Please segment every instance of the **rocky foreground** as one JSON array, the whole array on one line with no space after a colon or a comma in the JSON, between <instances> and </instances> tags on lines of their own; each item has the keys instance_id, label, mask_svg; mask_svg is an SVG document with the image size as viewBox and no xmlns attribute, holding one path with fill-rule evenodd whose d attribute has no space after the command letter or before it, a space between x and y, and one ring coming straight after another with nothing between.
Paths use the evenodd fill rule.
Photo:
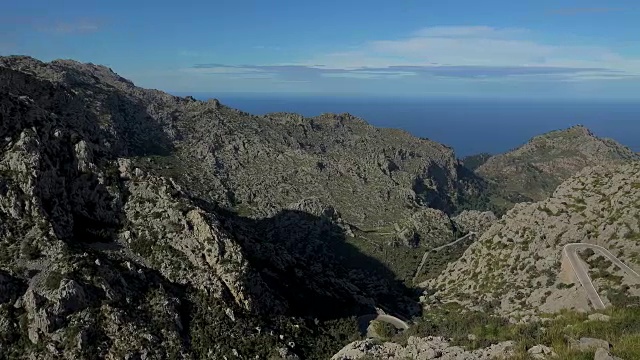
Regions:
<instances>
[{"instance_id":1,"label":"rocky foreground","mask_svg":"<svg viewBox=\"0 0 640 360\"><path fill-rule=\"evenodd\" d=\"M517 351L518 345L515 341L505 341L494 344L487 347L474 350L467 350L460 346L451 345L447 339L440 337L429 337L423 338L409 337L404 346L393 342L382 342L372 339L351 343L334 355L331 360L383 359L396 360L414 359L419 360L495 360L521 358L525 356L530 359L538 360L563 358L550 347L543 345L537 345L530 347L526 353L518 355ZM575 351L573 355L581 354L581 358L589 358L589 353L593 353L593 360L621 360L621 358L611 355L610 350L611 345L607 341L593 338L582 338L578 340L571 340L571 348Z\"/></svg>"},{"instance_id":2,"label":"rocky foreground","mask_svg":"<svg viewBox=\"0 0 640 360\"><path fill-rule=\"evenodd\" d=\"M421 359L428 360L432 359L453 360L461 359L470 360L487 360L499 358L505 358L514 355L514 351L515 343L510 341L493 345L487 348L469 351L459 346L453 346L445 339L441 337L432 337L424 338L410 337L407 341L406 346L390 342L384 343L371 339L352 343L341 350L330 359L335 360L346 360L359 359L367 357L378 359L400 360L405 359Z\"/></svg>"}]
</instances>

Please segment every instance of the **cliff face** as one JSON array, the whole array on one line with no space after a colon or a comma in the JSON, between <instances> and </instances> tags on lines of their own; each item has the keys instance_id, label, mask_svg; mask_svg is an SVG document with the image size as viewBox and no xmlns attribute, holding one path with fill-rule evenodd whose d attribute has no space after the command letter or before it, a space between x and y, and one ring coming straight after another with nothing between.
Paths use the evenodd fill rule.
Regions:
<instances>
[{"instance_id":1,"label":"cliff face","mask_svg":"<svg viewBox=\"0 0 640 360\"><path fill-rule=\"evenodd\" d=\"M504 191L521 194L536 201L544 199L550 195L558 185L568 178L586 167L593 166L624 163L629 161L640 160L640 156L629 149L610 139L604 139L596 137L586 128L582 126L575 126L569 129L555 131L535 137L524 145L510 152L504 154L493 156L475 170L477 174L494 182Z\"/></svg>"},{"instance_id":2,"label":"cliff face","mask_svg":"<svg viewBox=\"0 0 640 360\"><path fill-rule=\"evenodd\" d=\"M610 250L620 260L636 270L640 267L640 162L623 165L589 168L572 177L559 186L548 200L530 204L519 204L485 232L477 242L470 246L460 259L450 264L437 279L424 284L431 289L425 301L430 304L453 301L460 302L471 307L483 307L504 315L518 315L557 311L563 308L588 310L590 306L583 288L577 282L572 271L562 259L563 246L570 243L596 244ZM622 306L638 300L638 279L629 276L598 254L587 250L578 255L587 262L590 275L606 304Z\"/></svg>"},{"instance_id":3,"label":"cliff face","mask_svg":"<svg viewBox=\"0 0 640 360\"><path fill-rule=\"evenodd\" d=\"M85 358L92 353L115 359L126 349L137 348L151 356L177 354L185 348L184 339L189 337L191 318L186 309L220 303L208 313L212 317L224 307L246 312L283 314L287 310L286 301L278 299L250 266L241 246L224 231L215 215L202 210L172 180L147 174L129 167L129 161L118 156L137 151L137 143L115 122L101 122L97 114L86 109L91 100L78 95L70 87L37 79L27 74L0 67L0 149L0 239L1 243L0 278L4 295L0 307L3 317L0 333L2 357L35 355L49 357ZM122 120L137 121L135 117Z\"/></svg>"}]
</instances>

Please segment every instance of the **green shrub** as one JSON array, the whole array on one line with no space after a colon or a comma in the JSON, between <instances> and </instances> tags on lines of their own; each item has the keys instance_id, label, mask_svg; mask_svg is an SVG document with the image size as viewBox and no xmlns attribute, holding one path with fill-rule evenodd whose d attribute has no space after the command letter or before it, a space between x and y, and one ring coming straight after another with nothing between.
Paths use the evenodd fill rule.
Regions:
<instances>
[{"instance_id":1,"label":"green shrub","mask_svg":"<svg viewBox=\"0 0 640 360\"><path fill-rule=\"evenodd\" d=\"M397 329L390 324L385 322L375 320L371 322L370 327L375 335L377 335L380 339L385 341L389 340L394 337L397 333Z\"/></svg>"},{"instance_id":2,"label":"green shrub","mask_svg":"<svg viewBox=\"0 0 640 360\"><path fill-rule=\"evenodd\" d=\"M62 274L60 272L56 271L51 271L47 276L47 277L44 284L46 288L53 291L58 289L63 278L64 278Z\"/></svg>"}]
</instances>

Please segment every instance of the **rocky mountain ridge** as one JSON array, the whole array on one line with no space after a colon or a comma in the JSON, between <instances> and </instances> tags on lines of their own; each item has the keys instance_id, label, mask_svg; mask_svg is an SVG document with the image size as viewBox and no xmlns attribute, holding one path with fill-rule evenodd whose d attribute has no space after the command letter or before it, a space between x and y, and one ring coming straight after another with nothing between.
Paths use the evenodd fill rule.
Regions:
<instances>
[{"instance_id":1,"label":"rocky mountain ridge","mask_svg":"<svg viewBox=\"0 0 640 360\"><path fill-rule=\"evenodd\" d=\"M535 137L521 147L507 153L493 156L489 158L481 165L474 170L477 174L496 183L502 189L524 195L535 201L543 200L552 194L556 187L562 182L586 167L604 165L611 163L616 164L640 160L640 156L628 148L623 146L611 139L597 137L588 129L580 124L568 129L554 131Z\"/></svg>"}]
</instances>

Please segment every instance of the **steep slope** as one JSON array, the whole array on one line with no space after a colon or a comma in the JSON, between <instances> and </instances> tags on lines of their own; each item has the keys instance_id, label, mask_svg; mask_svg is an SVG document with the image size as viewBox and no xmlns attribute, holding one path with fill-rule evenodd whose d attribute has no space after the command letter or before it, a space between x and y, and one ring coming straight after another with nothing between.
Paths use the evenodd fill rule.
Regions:
<instances>
[{"instance_id":1,"label":"steep slope","mask_svg":"<svg viewBox=\"0 0 640 360\"><path fill-rule=\"evenodd\" d=\"M492 157L492 155L488 153L479 153L481 154L471 155L467 156L462 159L461 160L464 166L469 169L473 171L474 171L481 166L488 160Z\"/></svg>"},{"instance_id":2,"label":"steep slope","mask_svg":"<svg viewBox=\"0 0 640 360\"><path fill-rule=\"evenodd\" d=\"M240 208L250 213L263 216L305 199L318 198L321 202L335 206L348 223L364 227L379 227L409 216L417 206L426 205L451 212L458 201L458 194L466 190L458 180L458 163L452 149L435 142L416 138L401 130L376 128L348 114L326 114L310 119L294 114L280 113L259 117L228 108L213 100L202 102L187 98L178 98L156 91L137 88L104 67L67 61L55 61L48 64L24 57L11 57L0 60L0 64L72 87L74 92L87 99L89 111L115 130L128 131L131 144L117 144L129 155L174 155L155 159L159 168L172 163L173 174L192 180L194 188L218 203ZM158 145L145 140L152 125L162 132L158 138L165 138ZM139 108L127 107L126 100L134 102ZM137 121L123 120L124 115L136 117Z\"/></svg>"},{"instance_id":3,"label":"steep slope","mask_svg":"<svg viewBox=\"0 0 640 360\"><path fill-rule=\"evenodd\" d=\"M337 350L356 327L349 317L375 312L378 307L406 317L420 310L409 296L413 294L396 279L411 277L424 248L452 240L458 230L447 214L456 211L466 194L480 194L486 183L461 167L450 148L391 129L377 129L347 114L304 118L289 113L257 117L228 108L214 100L203 102L138 88L105 67L64 60L45 63L26 57L0 57L0 288L4 291L0 299L0 357L84 358L92 354L101 358L121 358L128 348L140 349L136 357L161 358L179 354L193 358L233 356L268 356L293 350L306 358L322 358Z\"/></svg>"},{"instance_id":4,"label":"steep slope","mask_svg":"<svg viewBox=\"0 0 640 360\"><path fill-rule=\"evenodd\" d=\"M457 200L457 163L452 150L434 142L417 139L402 131L389 129L377 129L348 114L338 115L329 114L309 119L293 114L272 114L262 118L243 116L227 108L219 108L216 115L224 119L238 119L226 126L212 122L203 114L194 114L195 126L208 135L183 142L178 147L181 158L207 165L205 169L220 169L225 178L225 185L233 192L227 199L231 205L242 205L244 210L264 216L274 209L305 199L316 199L336 207L346 221L359 227L379 227L408 216L421 204L451 211Z\"/></svg>"},{"instance_id":5,"label":"steep slope","mask_svg":"<svg viewBox=\"0 0 640 360\"><path fill-rule=\"evenodd\" d=\"M138 88L106 67L63 60L45 63L26 57L0 57L0 65L62 88L82 100L71 107L59 99L49 99L37 90L21 85L21 80L8 80L5 84L29 97L39 104L51 104L54 112L77 113L100 128L101 140L115 156L130 158L132 165L148 173L171 178L195 196L214 205L254 219L271 217L302 204L311 204L315 215L322 215L322 209L330 208L339 214L349 242L359 250L382 261L400 279L409 279L417 266L423 249L447 243L455 237L456 227L446 216L464 208L484 208L483 203L468 201L480 196L488 184L460 165L451 148L432 141L416 138L401 130L376 128L348 114L326 114L313 118L283 113L255 116L223 106L216 99L204 102L189 98L179 98L158 91Z\"/></svg>"},{"instance_id":6,"label":"steep slope","mask_svg":"<svg viewBox=\"0 0 640 360\"><path fill-rule=\"evenodd\" d=\"M431 303L456 301L471 307L480 307L506 315L557 311L563 308L590 309L586 294L567 263L562 261L563 245L571 243L586 243L599 245L608 249L619 259L636 270L640 269L640 162L620 166L588 168L563 183L549 199L534 204L519 204L488 230L477 242L470 246L461 258L447 267L438 278L425 284L430 289L426 301ZM639 300L640 288L637 279L628 276L596 254L585 252L578 255L591 266L591 277L605 302L620 306Z\"/></svg>"},{"instance_id":7,"label":"steep slope","mask_svg":"<svg viewBox=\"0 0 640 360\"><path fill-rule=\"evenodd\" d=\"M248 264L240 246L229 238L212 215L206 214L196 206L170 180L138 174L128 177L125 160L120 169L98 125L83 113L83 99L64 89L23 74L0 68L0 138L2 151L0 155L0 260L0 282L3 293L0 309L2 313L0 358L27 358L32 354L44 358L86 358L92 356L117 358L134 348L142 355L157 358L176 355L189 348L196 353L185 341L196 341L192 311L198 310L202 322L217 321L232 333L238 333L224 317L224 309L249 312L284 311L283 301L276 299ZM13 91L43 96L36 99L6 91L6 84L17 85ZM216 348L213 353L231 353L231 348Z\"/></svg>"},{"instance_id":8,"label":"steep slope","mask_svg":"<svg viewBox=\"0 0 640 360\"><path fill-rule=\"evenodd\" d=\"M598 138L585 127L578 125L565 130L560 130L537 136L524 145L510 152L489 158L485 163L476 169L477 174L495 182L501 190L524 195L536 201L547 198L559 184L585 167L640 160L640 156L611 139Z\"/></svg>"}]
</instances>

